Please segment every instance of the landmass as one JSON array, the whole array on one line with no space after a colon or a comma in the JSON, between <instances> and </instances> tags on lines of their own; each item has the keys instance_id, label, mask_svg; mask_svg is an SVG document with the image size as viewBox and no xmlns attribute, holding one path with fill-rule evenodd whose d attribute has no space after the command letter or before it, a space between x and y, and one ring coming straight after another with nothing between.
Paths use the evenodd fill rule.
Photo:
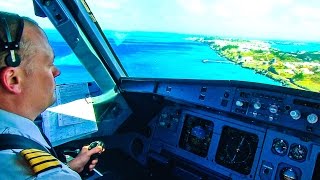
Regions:
<instances>
[{"instance_id":1,"label":"landmass","mask_svg":"<svg viewBox=\"0 0 320 180\"><path fill-rule=\"evenodd\" d=\"M285 52L271 47L270 41L254 40L248 40L214 37L206 38L200 37L202 38L193 38L193 40L208 44L214 51L231 62L238 64L244 68L252 69L257 73L259 73L280 82L284 86L317 92L320 92L320 51L307 51Z\"/></svg>"}]
</instances>

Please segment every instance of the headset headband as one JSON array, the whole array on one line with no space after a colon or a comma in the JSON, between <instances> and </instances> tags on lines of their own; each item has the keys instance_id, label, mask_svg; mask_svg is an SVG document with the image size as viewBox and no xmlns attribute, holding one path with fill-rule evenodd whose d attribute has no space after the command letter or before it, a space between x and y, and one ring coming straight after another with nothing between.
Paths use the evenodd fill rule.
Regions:
<instances>
[{"instance_id":1,"label":"headset headband","mask_svg":"<svg viewBox=\"0 0 320 180\"><path fill-rule=\"evenodd\" d=\"M12 41L11 34L11 30L10 32L9 26L7 22L6 17L2 17L1 20L5 27L5 31L7 40L6 43L2 38L0 41L0 51L12 50L16 50L19 49L19 42L20 42L23 30L24 22L22 18L18 15L16 15L17 17L18 25L14 41Z\"/></svg>"}]
</instances>

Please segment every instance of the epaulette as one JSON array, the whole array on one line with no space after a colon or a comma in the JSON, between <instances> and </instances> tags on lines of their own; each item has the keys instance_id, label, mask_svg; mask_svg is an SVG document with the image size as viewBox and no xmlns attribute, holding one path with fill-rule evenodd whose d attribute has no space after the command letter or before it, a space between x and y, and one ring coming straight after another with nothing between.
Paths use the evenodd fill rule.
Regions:
<instances>
[{"instance_id":1,"label":"epaulette","mask_svg":"<svg viewBox=\"0 0 320 180\"><path fill-rule=\"evenodd\" d=\"M48 170L59 167L61 168L62 166L59 161L55 157L48 153L38 149L25 149L21 151L20 154L28 163L31 167L34 173L37 175Z\"/></svg>"}]
</instances>

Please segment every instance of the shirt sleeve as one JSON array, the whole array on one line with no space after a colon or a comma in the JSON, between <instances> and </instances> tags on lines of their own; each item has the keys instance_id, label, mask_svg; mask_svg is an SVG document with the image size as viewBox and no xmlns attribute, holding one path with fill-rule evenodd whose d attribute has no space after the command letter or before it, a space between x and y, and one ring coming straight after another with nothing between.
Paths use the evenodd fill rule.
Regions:
<instances>
[{"instance_id":1,"label":"shirt sleeve","mask_svg":"<svg viewBox=\"0 0 320 180\"><path fill-rule=\"evenodd\" d=\"M62 167L60 167L48 170L39 174L38 175L36 178L38 180L56 180L60 179L77 180L81 180L81 176L80 178L79 174L72 170L68 167L66 165L62 164Z\"/></svg>"},{"instance_id":2,"label":"shirt sleeve","mask_svg":"<svg viewBox=\"0 0 320 180\"><path fill-rule=\"evenodd\" d=\"M73 180L81 180L81 178L78 173L77 173L71 169L61 162L60 161L61 166L41 172L36 175L33 171L32 168L25 159L21 157L20 153L18 152L22 150L12 150L10 149L6 150L0 151L0 161L1 167L3 167L0 174L0 179L18 179L16 180L25 179L50 180L58 180L62 179Z\"/></svg>"}]
</instances>

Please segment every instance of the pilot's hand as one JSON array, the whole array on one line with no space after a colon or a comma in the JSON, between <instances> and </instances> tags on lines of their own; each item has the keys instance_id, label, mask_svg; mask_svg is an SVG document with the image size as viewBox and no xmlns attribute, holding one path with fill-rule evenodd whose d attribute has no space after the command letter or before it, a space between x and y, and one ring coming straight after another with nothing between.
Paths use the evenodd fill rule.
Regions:
<instances>
[{"instance_id":1,"label":"pilot's hand","mask_svg":"<svg viewBox=\"0 0 320 180\"><path fill-rule=\"evenodd\" d=\"M91 156L98 153L101 153L105 150L100 146L98 146L90 150L88 150L88 147L90 146L84 146L81 151L74 159L69 162L68 163L69 167L73 170L79 173L82 172L85 166L90 159ZM89 170L92 171L98 162L98 159L93 159L95 160L92 160L90 165L89 166Z\"/></svg>"}]
</instances>

